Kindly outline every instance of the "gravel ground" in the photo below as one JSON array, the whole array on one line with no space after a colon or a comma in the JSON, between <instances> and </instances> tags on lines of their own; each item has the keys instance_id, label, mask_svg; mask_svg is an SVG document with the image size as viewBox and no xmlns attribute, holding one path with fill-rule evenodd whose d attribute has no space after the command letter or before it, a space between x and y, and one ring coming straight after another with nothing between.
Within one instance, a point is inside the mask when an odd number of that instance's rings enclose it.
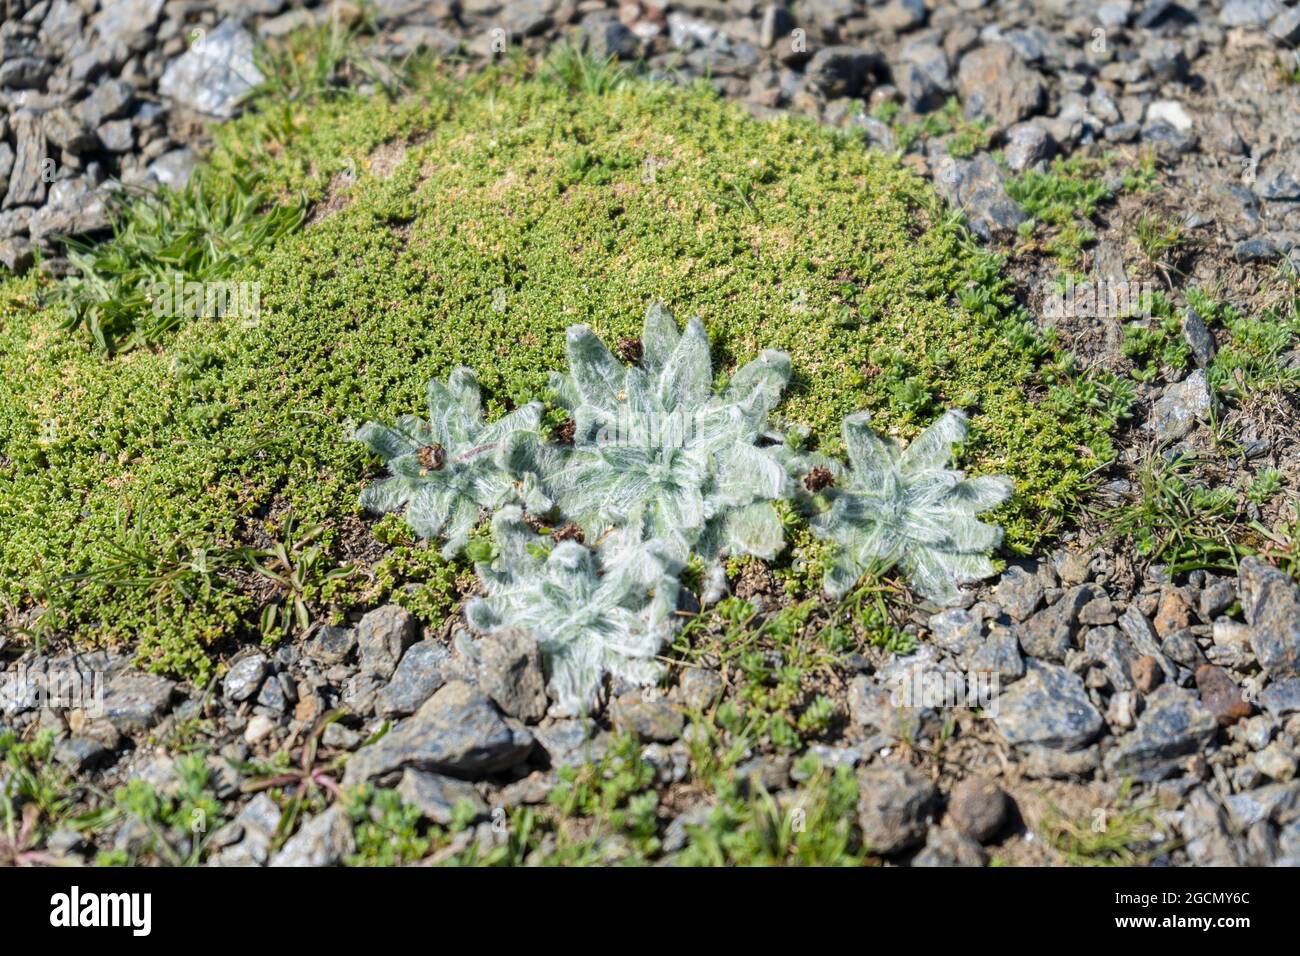
<instances>
[{"instance_id":1,"label":"gravel ground","mask_svg":"<svg viewBox=\"0 0 1300 956\"><path fill-rule=\"evenodd\" d=\"M1138 362L1114 314L1048 308L1062 271L1162 288L1173 301L1173 337L1191 352L1185 369L1157 361L1138 386L1135 413L1085 520L1051 553L1016 562L953 610L909 603L896 622L917 648L908 655L878 650L837 665L822 687L837 715L812 751L825 766L852 768L859 782L857 824L874 854L895 864L1069 863L1073 820L1086 835L1115 833L1116 818L1140 828L1138 860L1177 865L1300 864L1300 588L1269 562L1249 558L1233 571L1177 573L1109 532L1105 511L1136 499L1145 462L1197 454L1187 480L1241 488L1270 468L1292 489L1300 469L1294 395L1245 396L1220 415L1203 370L1227 338L1223 326L1207 329L1181 291L1195 284L1249 315L1282 302L1277 271L1300 266L1300 5L1261 0L1202 3L810 0L791 8L739 0L671 3L527 0L376 0L365 49L390 62L424 49L480 61L519 47L536 54L577 30L590 48L684 83L700 76L759 115L793 110L905 155L965 215L980 239L1005 253L1025 303L1090 369L1132 372ZM222 865L339 863L356 848L348 813L324 804L284 843L273 838L284 807L250 788L249 762L300 749L320 717L340 706L350 715L322 731L321 753L352 756L340 784L390 784L433 825L445 826L468 805L477 824L460 828L444 856L506 841L499 810L545 803L561 768L605 752L618 730L636 734L655 776L665 859L712 804L683 784L693 733L682 715L737 693L732 677L710 666L675 668L669 687L651 694L614 687L597 721L549 718L537 649L524 634L471 660L454 619L430 628L391 605L287 647L239 652L218 684L200 689L134 670L121 655L25 651L8 665L0 721L22 735L53 728L56 761L102 793L137 778L165 793L180 787L179 756L201 739L226 824L207 841L207 861ZM66 271L56 239L103 232L110 192L184 184L203 148L206 124L230 115L261 78L252 43L331 16L356 23L356 8L259 0L0 1L0 263L21 273L40 251L45 269ZM1154 155L1151 190L1126 194L1089 219L1093 235L1067 269L1008 190L1009 175L1047 169L1054 158L1140 157ZM795 792L800 764L766 740L754 746L737 772L777 795ZM54 833L44 851L88 860L104 850L128 851L145 838L131 821L90 840L72 828ZM102 709L66 708L39 687L77 675L103 692ZM1244 516L1270 526L1295 514L1286 493L1239 502ZM1153 219L1178 226L1179 240L1165 255L1147 255L1133 237ZM731 581L762 614L781 604L761 574ZM1240 454L1215 455L1228 435ZM387 721L393 728L380 742L366 743ZM927 116L948 121L916 132Z\"/></svg>"}]
</instances>

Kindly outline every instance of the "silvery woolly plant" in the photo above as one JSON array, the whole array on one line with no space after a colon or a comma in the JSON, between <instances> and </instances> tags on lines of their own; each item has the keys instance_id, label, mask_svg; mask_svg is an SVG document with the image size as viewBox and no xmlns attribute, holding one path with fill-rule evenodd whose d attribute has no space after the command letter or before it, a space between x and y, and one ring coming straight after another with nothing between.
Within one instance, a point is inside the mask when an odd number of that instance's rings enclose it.
<instances>
[{"instance_id":1,"label":"silvery woolly plant","mask_svg":"<svg viewBox=\"0 0 1300 956\"><path fill-rule=\"evenodd\" d=\"M391 476L365 488L360 503L369 510L380 514L406 507L406 519L413 532L425 539L444 539L443 556L450 558L463 548L485 510L497 509L520 495L520 486L503 464L517 434L538 432L542 407L534 402L490 423L484 423L478 382L472 370L460 366L451 372L446 384L431 379L427 389L428 421L414 415L402 415L392 427L369 421L354 435L385 461Z\"/></svg>"},{"instance_id":2,"label":"silvery woolly plant","mask_svg":"<svg viewBox=\"0 0 1300 956\"><path fill-rule=\"evenodd\" d=\"M978 521L975 516L1008 500L1014 487L1008 476L965 477L963 472L949 469L953 445L964 440L968 425L964 413L950 409L904 449L888 437L880 437L869 426L867 413L852 414L843 421L843 435L849 458L849 468L818 455L799 458L805 488L829 502L829 508L812 519L810 525L815 537L832 542L834 546L824 580L826 594L839 598L849 591L868 569L901 565L917 592L941 605L958 601L958 585L976 581L994 573L988 554L1002 542L1001 528Z\"/></svg>"},{"instance_id":3,"label":"silvery woolly plant","mask_svg":"<svg viewBox=\"0 0 1300 956\"><path fill-rule=\"evenodd\" d=\"M570 374L552 376L552 388L574 422L572 447L533 444L515 461L520 470L532 473L565 518L580 527L586 540L598 548L608 569L646 579L660 573L661 562L646 559L648 544L682 563L695 554L717 571L724 554L773 558L783 546L783 528L772 501L786 497L788 480L784 467L763 443L768 433L767 420L790 376L790 360L784 352L766 351L736 372L725 389L715 393L708 339L700 320L691 318L682 332L667 309L656 303L646 313L641 339L623 343L624 364L586 325L571 326L566 334Z\"/></svg>"},{"instance_id":4,"label":"silvery woolly plant","mask_svg":"<svg viewBox=\"0 0 1300 956\"><path fill-rule=\"evenodd\" d=\"M586 546L570 539L555 543L534 531L519 508L511 506L497 512L492 529L497 551L494 560L476 565L487 594L469 601L464 612L471 626L481 633L522 626L533 634L544 657L553 716L570 716L594 710L605 673L637 686L652 686L662 674L656 655L671 633L679 588L675 576L665 572L649 583L636 581L631 575L603 574L598 556Z\"/></svg>"}]
</instances>

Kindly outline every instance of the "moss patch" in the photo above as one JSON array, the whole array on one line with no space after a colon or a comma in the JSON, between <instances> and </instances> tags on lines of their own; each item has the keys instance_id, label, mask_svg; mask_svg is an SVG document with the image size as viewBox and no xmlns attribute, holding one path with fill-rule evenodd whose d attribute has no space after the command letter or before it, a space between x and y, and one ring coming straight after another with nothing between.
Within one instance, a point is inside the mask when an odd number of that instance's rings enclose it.
<instances>
[{"instance_id":1,"label":"moss patch","mask_svg":"<svg viewBox=\"0 0 1300 956\"><path fill-rule=\"evenodd\" d=\"M454 82L439 73L423 78L418 94L397 103L348 97L312 108L267 110L224 129L208 185L218 189L224 171L255 167L272 195L327 199L331 214L263 251L263 264L225 277L260 284L260 317L190 320L156 347L107 358L85 339L60 328L66 312L40 306L35 279L0 283L0 597L10 608L6 625L132 645L155 667L202 677L210 670L212 644L256 634L261 609L272 597L234 548L270 546L287 517L321 525L332 560L362 567L346 584L311 582L302 590L315 614L376 598L369 572L378 549L358 513L356 495L377 468L347 436L356 423L420 410L425 381L463 363L478 370L493 413L543 395L548 371L563 366L564 328L585 321L608 341L636 334L647 303L658 298L680 317L700 314L713 339L715 367L726 371L768 347L791 352L796 376L779 414L812 427L814 440L836 451L841 416L866 407L882 427L909 438L947 406L967 408L974 424L966 458L973 470L1009 472L1017 481L1017 499L1001 513L1012 549L1028 549L1061 522L1108 448L1105 419L1076 388L1052 385L1043 370L1045 348L1011 308L996 262L972 250L924 183L889 159L800 121L760 123L705 90L636 83L596 96L514 71ZM420 568L436 591L425 608L448 608L450 574L424 561L388 565ZM405 153L377 146L408 141Z\"/></svg>"}]
</instances>

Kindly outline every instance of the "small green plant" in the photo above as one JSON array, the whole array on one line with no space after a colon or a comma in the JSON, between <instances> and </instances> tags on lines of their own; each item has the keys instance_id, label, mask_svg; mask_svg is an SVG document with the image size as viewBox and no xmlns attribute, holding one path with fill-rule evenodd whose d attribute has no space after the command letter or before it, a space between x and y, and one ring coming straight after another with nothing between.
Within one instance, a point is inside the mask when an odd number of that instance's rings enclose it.
<instances>
[{"instance_id":1,"label":"small green plant","mask_svg":"<svg viewBox=\"0 0 1300 956\"><path fill-rule=\"evenodd\" d=\"M318 765L320 743L325 728L346 715L340 709L324 713L309 731L301 749L297 766L290 766L291 754L286 750L277 755L274 766L250 764L242 768L249 776L240 787L245 794L268 790L289 791L288 811L282 816L279 827L280 836L287 836L292 833L298 816L311 798L322 795L328 799L338 799L341 795L341 789L337 781L340 760L335 759L324 765Z\"/></svg>"},{"instance_id":2,"label":"small green plant","mask_svg":"<svg viewBox=\"0 0 1300 956\"><path fill-rule=\"evenodd\" d=\"M708 338L699 319L692 319L682 333L668 310L656 304L647 310L641 339L624 342L622 349L633 364L622 364L587 326L572 326L567 333L570 375L552 375L551 387L573 420L573 447L520 443L520 472L533 474L567 521L575 522L589 541L597 542L607 568L644 567L642 550L652 541L680 564L696 553L713 569L724 554L773 558L783 545L783 527L772 501L786 496L786 475L778 460L758 443L767 436L767 415L777 403L791 372L787 354L770 350L737 371L721 395L714 392Z\"/></svg>"},{"instance_id":3,"label":"small green plant","mask_svg":"<svg viewBox=\"0 0 1300 956\"><path fill-rule=\"evenodd\" d=\"M1137 223L1134 240L1144 259L1151 268L1160 272L1171 287L1170 273L1179 271L1177 267L1177 255L1187 244L1186 230L1181 223L1168 221L1158 216L1143 214Z\"/></svg>"},{"instance_id":4,"label":"small green plant","mask_svg":"<svg viewBox=\"0 0 1300 956\"><path fill-rule=\"evenodd\" d=\"M534 532L516 506L500 510L492 523L499 558L476 567L488 595L471 600L465 607L466 618L475 629L485 633L519 626L532 632L546 658L549 690L556 700L555 713L571 715L592 710L604 675L609 673L638 686L654 685L661 672L655 656L670 633L677 600L677 579L661 567L658 580L647 586L640 575L602 573L598 557L585 546L569 539L556 544Z\"/></svg>"},{"instance_id":5,"label":"small green plant","mask_svg":"<svg viewBox=\"0 0 1300 956\"><path fill-rule=\"evenodd\" d=\"M355 437L383 459L392 476L367 487L360 498L364 508L380 514L405 508L406 521L418 536L429 539L444 538L443 557L450 558L462 550L485 510L497 508L516 497L517 487L506 466L506 458L517 432L536 433L541 423L541 406L531 403L493 422L484 424L477 378L469 368L453 369L446 384L431 379L427 388L428 422L414 415L402 415L392 427L370 422L358 428Z\"/></svg>"},{"instance_id":6,"label":"small green plant","mask_svg":"<svg viewBox=\"0 0 1300 956\"><path fill-rule=\"evenodd\" d=\"M1282 489L1282 473L1276 468L1265 468L1255 475L1248 488L1246 494L1249 501L1258 506L1262 506L1268 502Z\"/></svg>"},{"instance_id":7,"label":"small green plant","mask_svg":"<svg viewBox=\"0 0 1300 956\"><path fill-rule=\"evenodd\" d=\"M845 418L842 429L850 461L849 470L827 461L815 465L804 480L809 487L823 482L830 508L812 518L811 527L815 535L837 544L824 580L825 593L836 598L848 593L868 569L900 564L917 590L937 603L953 603L959 596L958 585L985 578L994 572L987 554L1001 542L1001 529L975 520L975 515L1000 505L1010 497L1014 485L1004 476L969 478L947 467L954 445L966 437L966 418L961 412L948 411L903 450L890 439L875 435L864 413Z\"/></svg>"},{"instance_id":8,"label":"small green plant","mask_svg":"<svg viewBox=\"0 0 1300 956\"><path fill-rule=\"evenodd\" d=\"M1191 480L1195 460L1180 456L1169 462L1158 456L1145 461L1139 472L1137 497L1134 501L1104 512L1101 517L1108 530L1108 539L1128 542L1147 562L1164 564L1172 575L1198 569L1235 573L1239 549L1233 534L1238 530L1237 497L1231 488L1207 488Z\"/></svg>"},{"instance_id":9,"label":"small green plant","mask_svg":"<svg viewBox=\"0 0 1300 956\"><path fill-rule=\"evenodd\" d=\"M123 857L100 857L100 865L132 865L143 855L149 855L169 866L197 866L202 861L209 839L223 823L223 805L211 788L211 770L203 753L193 753L176 757L175 764L176 785L162 793L144 779L132 779L114 791L110 803L71 822L78 828L99 831L130 820L140 826L145 836Z\"/></svg>"},{"instance_id":10,"label":"small green plant","mask_svg":"<svg viewBox=\"0 0 1300 956\"><path fill-rule=\"evenodd\" d=\"M420 832L422 816L418 808L405 804L397 790L380 788L367 784L349 794L345 804L352 823L356 850L344 860L347 866L388 867L408 864L423 858L430 850L434 840Z\"/></svg>"}]
</instances>

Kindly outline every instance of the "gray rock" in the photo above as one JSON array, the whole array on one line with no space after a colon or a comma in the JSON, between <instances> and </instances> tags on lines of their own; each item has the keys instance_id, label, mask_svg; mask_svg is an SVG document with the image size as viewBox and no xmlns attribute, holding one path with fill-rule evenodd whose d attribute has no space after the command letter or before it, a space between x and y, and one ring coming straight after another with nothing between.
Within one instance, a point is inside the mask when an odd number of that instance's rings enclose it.
<instances>
[{"instance_id":1,"label":"gray rock","mask_svg":"<svg viewBox=\"0 0 1300 956\"><path fill-rule=\"evenodd\" d=\"M1025 217L1023 211L1006 193L1003 183L1003 173L995 160L987 154L981 154L972 159L964 161L947 155L942 158L935 172L935 184L940 193L953 205L963 210L974 233L985 241L1012 235Z\"/></svg>"},{"instance_id":2,"label":"gray rock","mask_svg":"<svg viewBox=\"0 0 1300 956\"><path fill-rule=\"evenodd\" d=\"M873 48L868 48L840 45L820 48L813 56L806 67L805 76L809 86L818 90L829 99L845 96L854 97L862 95L871 79L884 75L885 63L879 52Z\"/></svg>"},{"instance_id":3,"label":"gray rock","mask_svg":"<svg viewBox=\"0 0 1300 956\"><path fill-rule=\"evenodd\" d=\"M134 148L134 128L130 119L110 120L100 125L96 131L98 140L105 150L115 153L128 153Z\"/></svg>"},{"instance_id":4,"label":"gray rock","mask_svg":"<svg viewBox=\"0 0 1300 956\"><path fill-rule=\"evenodd\" d=\"M249 699L257 693L270 670L270 663L263 655L255 653L247 656L232 664L223 681L223 693L229 701L240 702Z\"/></svg>"},{"instance_id":5,"label":"gray rock","mask_svg":"<svg viewBox=\"0 0 1300 956\"><path fill-rule=\"evenodd\" d=\"M953 789L948 801L948 811L953 823L962 831L981 843L991 841L1006 824L1011 806L1010 799L994 780L983 777L970 777L959 782Z\"/></svg>"},{"instance_id":6,"label":"gray rock","mask_svg":"<svg viewBox=\"0 0 1300 956\"><path fill-rule=\"evenodd\" d=\"M407 768L424 769L469 778L482 776L506 769L523 761L533 749L534 738L522 725L502 717L488 697L464 682L452 681L442 687L413 715L397 723L384 737L354 754L347 767L345 781L350 785Z\"/></svg>"},{"instance_id":7,"label":"gray rock","mask_svg":"<svg viewBox=\"0 0 1300 956\"><path fill-rule=\"evenodd\" d=\"M1283 168L1274 168L1260 175L1255 181L1254 190L1261 198L1274 201L1289 201L1300 200L1300 184L1291 172Z\"/></svg>"},{"instance_id":8,"label":"gray rock","mask_svg":"<svg viewBox=\"0 0 1300 956\"><path fill-rule=\"evenodd\" d=\"M997 674L1000 681L1010 683L1024 677L1025 663L1021 653L1016 629L995 626L990 632L989 636L963 658L968 674Z\"/></svg>"},{"instance_id":9,"label":"gray rock","mask_svg":"<svg viewBox=\"0 0 1300 956\"><path fill-rule=\"evenodd\" d=\"M1044 589L1039 577L1014 564L1005 571L994 590L994 599L1013 621L1023 621L1039 608L1043 601Z\"/></svg>"},{"instance_id":10,"label":"gray rock","mask_svg":"<svg viewBox=\"0 0 1300 956\"><path fill-rule=\"evenodd\" d=\"M1032 660L1026 662L1026 676L1003 692L997 700L997 713L993 720L1003 737L1012 744L1033 744L1061 750L1074 750L1085 746L1097 736L1103 725L1103 718L1090 701L1082 681L1063 667Z\"/></svg>"},{"instance_id":11,"label":"gray rock","mask_svg":"<svg viewBox=\"0 0 1300 956\"><path fill-rule=\"evenodd\" d=\"M789 34L796 27L796 21L788 9L784 6L777 4L768 4L765 8L760 24L759 39L760 46L766 49L770 49L778 39Z\"/></svg>"},{"instance_id":12,"label":"gray rock","mask_svg":"<svg viewBox=\"0 0 1300 956\"><path fill-rule=\"evenodd\" d=\"M1146 708L1133 731L1123 736L1103 760L1108 772L1117 777L1128 777L1141 782L1157 781L1176 773L1189 755L1201 752L1215 736L1218 728L1217 718L1202 704L1195 692L1165 683L1146 697Z\"/></svg>"},{"instance_id":13,"label":"gray rock","mask_svg":"<svg viewBox=\"0 0 1300 956\"><path fill-rule=\"evenodd\" d=\"M1300 818L1300 783L1293 782L1270 784L1228 796L1224 802L1232 827L1243 832L1261 821L1271 821L1284 826Z\"/></svg>"},{"instance_id":14,"label":"gray rock","mask_svg":"<svg viewBox=\"0 0 1300 956\"><path fill-rule=\"evenodd\" d=\"M1238 590L1245 618L1250 627L1250 642L1259 663L1275 679L1300 676L1300 590L1288 575L1259 558L1252 556L1243 560L1239 567Z\"/></svg>"},{"instance_id":15,"label":"gray rock","mask_svg":"<svg viewBox=\"0 0 1300 956\"><path fill-rule=\"evenodd\" d=\"M35 258L34 248L31 242L22 238L9 238L0 240L0 264L16 275L22 275L34 264Z\"/></svg>"},{"instance_id":16,"label":"gray rock","mask_svg":"<svg viewBox=\"0 0 1300 956\"><path fill-rule=\"evenodd\" d=\"M1022 626L1020 632L1020 641L1025 653L1033 657L1059 663L1064 662L1066 654L1075 644L1080 625L1080 613L1094 598L1096 593L1091 585L1083 584L1069 590L1054 604L1031 616Z\"/></svg>"},{"instance_id":17,"label":"gray rock","mask_svg":"<svg viewBox=\"0 0 1300 956\"><path fill-rule=\"evenodd\" d=\"M56 237L77 236L106 230L110 223L105 197L101 191L84 189L75 190L66 197L57 196L58 189L71 181L63 180L55 183L51 189L46 206L38 210L29 221L30 238L35 242L43 242Z\"/></svg>"},{"instance_id":18,"label":"gray rock","mask_svg":"<svg viewBox=\"0 0 1300 956\"><path fill-rule=\"evenodd\" d=\"M1183 310L1183 336L1191 351L1196 364L1201 368L1205 368L1213 359L1217 350L1216 342L1201 317L1192 307L1188 306Z\"/></svg>"},{"instance_id":19,"label":"gray rock","mask_svg":"<svg viewBox=\"0 0 1300 956\"><path fill-rule=\"evenodd\" d=\"M967 610L959 608L954 608L932 615L929 619L931 637L938 646L951 653L960 656L974 650L979 644L982 631L982 622Z\"/></svg>"},{"instance_id":20,"label":"gray rock","mask_svg":"<svg viewBox=\"0 0 1300 956\"><path fill-rule=\"evenodd\" d=\"M1140 655L1153 657L1159 664L1166 680L1175 680L1179 674L1176 665L1166 657L1160 648L1160 644L1153 625L1136 606L1130 605L1120 617L1118 623L1121 630L1133 645Z\"/></svg>"},{"instance_id":21,"label":"gray rock","mask_svg":"<svg viewBox=\"0 0 1300 956\"><path fill-rule=\"evenodd\" d=\"M1110 626L1092 628L1086 636L1084 649L1087 660L1102 667L1112 688L1120 692L1134 689L1132 667L1140 656L1126 636L1117 628Z\"/></svg>"},{"instance_id":22,"label":"gray rock","mask_svg":"<svg viewBox=\"0 0 1300 956\"><path fill-rule=\"evenodd\" d=\"M141 734L154 727L170 709L176 686L173 681L154 675L135 672L124 672L108 680L103 702L104 716L119 732L130 734Z\"/></svg>"},{"instance_id":23,"label":"gray rock","mask_svg":"<svg viewBox=\"0 0 1300 956\"><path fill-rule=\"evenodd\" d=\"M494 700L504 713L529 723L539 721L547 712L546 681L541 654L535 638L524 629L503 629L484 636L478 643L478 682L481 689Z\"/></svg>"},{"instance_id":24,"label":"gray rock","mask_svg":"<svg viewBox=\"0 0 1300 956\"><path fill-rule=\"evenodd\" d=\"M1240 862L1234 848L1234 842L1229 835L1223 810L1204 788L1199 788L1190 794L1182 816L1181 826L1187 854L1194 866L1237 866Z\"/></svg>"},{"instance_id":25,"label":"gray rock","mask_svg":"<svg viewBox=\"0 0 1300 956\"><path fill-rule=\"evenodd\" d=\"M859 771L859 796L858 813L864 844L872 854L890 855L918 844L924 839L936 796L935 787L930 781L909 767L892 764L880 766L870 766Z\"/></svg>"},{"instance_id":26,"label":"gray rock","mask_svg":"<svg viewBox=\"0 0 1300 956\"><path fill-rule=\"evenodd\" d=\"M715 671L705 668L690 667L682 673L678 687L678 696L682 706L688 710L707 711L718 699L722 691L722 679Z\"/></svg>"},{"instance_id":27,"label":"gray rock","mask_svg":"<svg viewBox=\"0 0 1300 956\"><path fill-rule=\"evenodd\" d=\"M1010 169L1014 172L1022 172L1051 158L1055 150L1055 143L1049 131L1042 125L1030 121L1013 124L1005 133L1004 157Z\"/></svg>"},{"instance_id":28,"label":"gray rock","mask_svg":"<svg viewBox=\"0 0 1300 956\"><path fill-rule=\"evenodd\" d=\"M980 844L965 834L958 831L942 827L935 827L928 832L925 847L910 861L913 867L981 867L987 864L987 857Z\"/></svg>"},{"instance_id":29,"label":"gray rock","mask_svg":"<svg viewBox=\"0 0 1300 956\"><path fill-rule=\"evenodd\" d=\"M119 0L103 5L103 9L90 21L100 43L110 45L120 43L132 50L141 51L147 48L153 40L153 30L164 4L164 0Z\"/></svg>"},{"instance_id":30,"label":"gray rock","mask_svg":"<svg viewBox=\"0 0 1300 956\"><path fill-rule=\"evenodd\" d=\"M281 820L281 810L266 793L259 793L243 808L229 826L233 838L213 860L214 865L228 867L264 866L269 858L274 837ZM214 834L213 841L218 843L218 834Z\"/></svg>"},{"instance_id":31,"label":"gray rock","mask_svg":"<svg viewBox=\"0 0 1300 956\"><path fill-rule=\"evenodd\" d=\"M1219 23L1229 27L1249 27L1264 28L1278 12L1280 8L1276 0L1225 0L1219 12Z\"/></svg>"},{"instance_id":32,"label":"gray rock","mask_svg":"<svg viewBox=\"0 0 1300 956\"><path fill-rule=\"evenodd\" d=\"M1295 713L1300 713L1300 677L1292 677L1270 683L1259 695L1258 700L1261 707L1277 719Z\"/></svg>"},{"instance_id":33,"label":"gray rock","mask_svg":"<svg viewBox=\"0 0 1300 956\"><path fill-rule=\"evenodd\" d=\"M1271 240L1266 237L1256 237L1238 242L1233 249L1233 257L1238 263L1267 262L1279 258L1280 252Z\"/></svg>"},{"instance_id":34,"label":"gray rock","mask_svg":"<svg viewBox=\"0 0 1300 956\"><path fill-rule=\"evenodd\" d=\"M612 701L609 710L610 720L616 729L636 735L639 739L663 742L672 742L680 737L684 726L684 716L680 708L665 696L657 692L645 693L636 691L619 696Z\"/></svg>"},{"instance_id":35,"label":"gray rock","mask_svg":"<svg viewBox=\"0 0 1300 956\"><path fill-rule=\"evenodd\" d=\"M32 205L45 201L46 189L44 162L46 158L46 143L39 116L29 111L21 110L12 116L11 125L16 141L15 159L9 177L8 190L3 202L3 209L17 205Z\"/></svg>"},{"instance_id":36,"label":"gray rock","mask_svg":"<svg viewBox=\"0 0 1300 956\"><path fill-rule=\"evenodd\" d=\"M214 117L228 118L234 115L241 100L265 79L256 65L253 52L253 37L235 20L229 19L224 21L193 47L169 64L159 83L159 93L185 108Z\"/></svg>"},{"instance_id":37,"label":"gray rock","mask_svg":"<svg viewBox=\"0 0 1300 956\"><path fill-rule=\"evenodd\" d=\"M384 679L392 677L403 654L416 640L418 627L416 620L410 612L398 605L390 604L375 609L365 614L357 625L356 632L362 671Z\"/></svg>"},{"instance_id":38,"label":"gray rock","mask_svg":"<svg viewBox=\"0 0 1300 956\"><path fill-rule=\"evenodd\" d=\"M397 789L403 801L417 808L426 819L440 826L452 824L456 805L465 802L473 811L472 820L482 819L488 815L489 807L471 783L446 776L410 768L404 772Z\"/></svg>"},{"instance_id":39,"label":"gray rock","mask_svg":"<svg viewBox=\"0 0 1300 956\"><path fill-rule=\"evenodd\" d=\"M589 16L583 20L581 27L587 50L591 56L601 59L612 58L622 60L634 59L639 53L641 44L639 38L626 26L615 17L603 13Z\"/></svg>"},{"instance_id":40,"label":"gray rock","mask_svg":"<svg viewBox=\"0 0 1300 956\"><path fill-rule=\"evenodd\" d=\"M58 741L54 746L53 757L59 763L75 772L82 772L100 767L111 763L115 752L98 739L85 736L71 736Z\"/></svg>"},{"instance_id":41,"label":"gray rock","mask_svg":"<svg viewBox=\"0 0 1300 956\"><path fill-rule=\"evenodd\" d=\"M148 173L162 186L178 191L185 187L198 164L198 156L188 147L182 147L165 153L148 166Z\"/></svg>"},{"instance_id":42,"label":"gray rock","mask_svg":"<svg viewBox=\"0 0 1300 956\"><path fill-rule=\"evenodd\" d=\"M444 646L433 640L424 640L412 645L403 655L390 681L376 696L375 706L377 715L385 717L405 716L414 712L446 681L445 666L452 653Z\"/></svg>"},{"instance_id":43,"label":"gray rock","mask_svg":"<svg viewBox=\"0 0 1300 956\"><path fill-rule=\"evenodd\" d=\"M327 666L343 663L356 647L356 634L352 628L331 626L325 626L304 644L304 650L311 659Z\"/></svg>"},{"instance_id":44,"label":"gray rock","mask_svg":"<svg viewBox=\"0 0 1300 956\"><path fill-rule=\"evenodd\" d=\"M1293 7L1281 10L1268 26L1268 33L1284 43L1293 46L1300 43L1300 7Z\"/></svg>"},{"instance_id":45,"label":"gray rock","mask_svg":"<svg viewBox=\"0 0 1300 956\"><path fill-rule=\"evenodd\" d=\"M538 742L546 753L552 767L577 766L600 761L606 752L611 738L607 732L599 730L595 722L588 718L565 718L546 722L534 728L533 732Z\"/></svg>"},{"instance_id":46,"label":"gray rock","mask_svg":"<svg viewBox=\"0 0 1300 956\"><path fill-rule=\"evenodd\" d=\"M1204 369L1197 368L1182 381L1169 385L1152 409L1150 426L1161 442L1175 441L1184 437L1192 430L1197 421L1203 421L1209 418L1213 407L1213 399Z\"/></svg>"},{"instance_id":47,"label":"gray rock","mask_svg":"<svg viewBox=\"0 0 1300 956\"><path fill-rule=\"evenodd\" d=\"M99 145L96 135L86 127L84 123L67 108L59 107L44 114L42 118L42 129L48 142L60 149L79 154L94 149Z\"/></svg>"},{"instance_id":48,"label":"gray rock","mask_svg":"<svg viewBox=\"0 0 1300 956\"><path fill-rule=\"evenodd\" d=\"M105 122L126 115L134 102L135 94L134 88L128 83L118 80L109 80L97 84L90 95L77 106L77 116L88 128L96 128Z\"/></svg>"},{"instance_id":49,"label":"gray rock","mask_svg":"<svg viewBox=\"0 0 1300 956\"><path fill-rule=\"evenodd\" d=\"M997 42L975 49L964 56L958 66L957 88L969 117L985 116L992 120L998 128L1004 129L1039 112L1045 104L1046 91L1041 74L1026 65L1009 44Z\"/></svg>"},{"instance_id":50,"label":"gray rock","mask_svg":"<svg viewBox=\"0 0 1300 956\"><path fill-rule=\"evenodd\" d=\"M335 805L304 824L271 860L269 865L273 867L321 867L337 865L349 854L356 850L351 823L347 813L341 806Z\"/></svg>"}]
</instances>

